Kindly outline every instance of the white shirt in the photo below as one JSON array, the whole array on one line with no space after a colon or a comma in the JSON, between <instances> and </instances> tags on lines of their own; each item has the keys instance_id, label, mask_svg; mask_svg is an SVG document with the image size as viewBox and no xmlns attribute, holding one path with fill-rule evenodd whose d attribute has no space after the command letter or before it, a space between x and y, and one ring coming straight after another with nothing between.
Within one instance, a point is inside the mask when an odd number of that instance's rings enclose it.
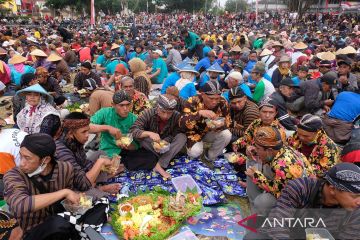
<instances>
[{"instance_id":1,"label":"white shirt","mask_svg":"<svg viewBox=\"0 0 360 240\"><path fill-rule=\"evenodd\" d=\"M27 134L27 133L18 129L12 128L10 129L1 129L0 134L0 140L1 138L0 145L0 152L3 152L8 153L14 156L14 159L16 166L20 166L20 155L19 150L20 152L20 146L24 138Z\"/></svg>"}]
</instances>

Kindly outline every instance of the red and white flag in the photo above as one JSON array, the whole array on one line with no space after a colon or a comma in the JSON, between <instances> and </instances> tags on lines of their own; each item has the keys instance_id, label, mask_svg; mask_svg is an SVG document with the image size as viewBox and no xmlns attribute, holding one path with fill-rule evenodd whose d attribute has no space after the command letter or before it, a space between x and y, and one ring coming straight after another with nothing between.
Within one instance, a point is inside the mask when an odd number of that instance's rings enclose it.
<instances>
[{"instance_id":1,"label":"red and white flag","mask_svg":"<svg viewBox=\"0 0 360 240\"><path fill-rule=\"evenodd\" d=\"M94 1L96 0L91 0L91 16L90 23L91 25L95 25L95 10Z\"/></svg>"}]
</instances>

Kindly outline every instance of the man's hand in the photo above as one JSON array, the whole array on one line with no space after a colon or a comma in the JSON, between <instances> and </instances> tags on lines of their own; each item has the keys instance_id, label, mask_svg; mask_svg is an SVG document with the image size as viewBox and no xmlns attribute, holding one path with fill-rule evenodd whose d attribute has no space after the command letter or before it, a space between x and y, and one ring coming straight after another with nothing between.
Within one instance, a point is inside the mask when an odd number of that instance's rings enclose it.
<instances>
[{"instance_id":1,"label":"man's hand","mask_svg":"<svg viewBox=\"0 0 360 240\"><path fill-rule=\"evenodd\" d=\"M247 157L251 159L252 160L256 160L256 156L255 147L250 145L251 146L247 146L246 151L246 153Z\"/></svg>"},{"instance_id":2,"label":"man's hand","mask_svg":"<svg viewBox=\"0 0 360 240\"><path fill-rule=\"evenodd\" d=\"M345 85L349 84L348 83L348 79L346 75L343 75L339 77L339 82Z\"/></svg>"},{"instance_id":3,"label":"man's hand","mask_svg":"<svg viewBox=\"0 0 360 240\"><path fill-rule=\"evenodd\" d=\"M159 135L159 134L153 132L149 132L148 135L148 137L154 141L155 142L159 142L161 139Z\"/></svg>"},{"instance_id":4,"label":"man's hand","mask_svg":"<svg viewBox=\"0 0 360 240\"><path fill-rule=\"evenodd\" d=\"M213 111L209 110L200 110L199 112L200 116L201 116L205 118L212 119L212 120L216 118L217 118L217 116Z\"/></svg>"},{"instance_id":5,"label":"man's hand","mask_svg":"<svg viewBox=\"0 0 360 240\"><path fill-rule=\"evenodd\" d=\"M117 128L110 126L109 125L107 130L109 133L110 134L116 139L120 139L122 135L120 130Z\"/></svg>"},{"instance_id":6,"label":"man's hand","mask_svg":"<svg viewBox=\"0 0 360 240\"><path fill-rule=\"evenodd\" d=\"M78 204L80 199L80 195L69 189L68 188L66 194L65 198L73 204Z\"/></svg>"},{"instance_id":7,"label":"man's hand","mask_svg":"<svg viewBox=\"0 0 360 240\"><path fill-rule=\"evenodd\" d=\"M326 113L330 111L330 107L326 105L323 107L323 108Z\"/></svg>"},{"instance_id":8,"label":"man's hand","mask_svg":"<svg viewBox=\"0 0 360 240\"><path fill-rule=\"evenodd\" d=\"M324 101L325 106L331 107L333 104L334 100L329 99Z\"/></svg>"},{"instance_id":9,"label":"man's hand","mask_svg":"<svg viewBox=\"0 0 360 240\"><path fill-rule=\"evenodd\" d=\"M249 167L245 172L245 174L251 178L254 178L254 174L256 170L257 169L253 166L251 167Z\"/></svg>"}]
</instances>

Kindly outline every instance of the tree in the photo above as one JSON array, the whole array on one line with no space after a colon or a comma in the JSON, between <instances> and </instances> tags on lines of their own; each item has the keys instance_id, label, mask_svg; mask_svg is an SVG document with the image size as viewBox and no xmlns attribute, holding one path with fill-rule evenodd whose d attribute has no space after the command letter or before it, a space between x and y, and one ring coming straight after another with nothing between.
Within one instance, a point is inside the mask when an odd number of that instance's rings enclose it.
<instances>
[{"instance_id":1,"label":"tree","mask_svg":"<svg viewBox=\"0 0 360 240\"><path fill-rule=\"evenodd\" d=\"M242 12L246 12L247 8L248 8L248 4L247 4L246 0L227 0L225 4L225 10L229 12L233 12L235 13Z\"/></svg>"},{"instance_id":2,"label":"tree","mask_svg":"<svg viewBox=\"0 0 360 240\"><path fill-rule=\"evenodd\" d=\"M284 2L287 6L289 11L292 12L296 12L301 16L309 9L311 5L315 5L318 4L319 1L317 0L301 0L297 1L291 0L284 0Z\"/></svg>"},{"instance_id":3,"label":"tree","mask_svg":"<svg viewBox=\"0 0 360 240\"><path fill-rule=\"evenodd\" d=\"M165 9L167 12L171 12L175 10L184 10L188 12L193 12L204 11L205 9L205 4L207 4L207 9L209 9L212 4L213 0L156 0L157 5L160 6L165 5Z\"/></svg>"}]
</instances>

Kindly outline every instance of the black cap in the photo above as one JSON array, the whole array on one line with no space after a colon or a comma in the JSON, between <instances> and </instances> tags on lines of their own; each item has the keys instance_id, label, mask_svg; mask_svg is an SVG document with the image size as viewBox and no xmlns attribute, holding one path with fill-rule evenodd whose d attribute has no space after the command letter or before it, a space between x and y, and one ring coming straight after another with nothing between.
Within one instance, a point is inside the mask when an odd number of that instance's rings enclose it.
<instances>
[{"instance_id":1,"label":"black cap","mask_svg":"<svg viewBox=\"0 0 360 240\"><path fill-rule=\"evenodd\" d=\"M300 66L298 70L299 71L303 71L308 72L309 71L309 67L305 66Z\"/></svg>"},{"instance_id":2,"label":"black cap","mask_svg":"<svg viewBox=\"0 0 360 240\"><path fill-rule=\"evenodd\" d=\"M350 58L346 57L341 59L340 59L337 61L337 65L340 66L341 64L345 64L349 66L351 66L352 62Z\"/></svg>"},{"instance_id":3,"label":"black cap","mask_svg":"<svg viewBox=\"0 0 360 240\"><path fill-rule=\"evenodd\" d=\"M283 85L291 87L297 87L297 86L294 82L290 77L286 77L285 79L281 80L280 85Z\"/></svg>"},{"instance_id":4,"label":"black cap","mask_svg":"<svg viewBox=\"0 0 360 240\"><path fill-rule=\"evenodd\" d=\"M216 81L211 81L211 80L207 82L202 86L201 91L202 92L208 95L216 95L221 94L221 89L220 84Z\"/></svg>"},{"instance_id":5,"label":"black cap","mask_svg":"<svg viewBox=\"0 0 360 240\"><path fill-rule=\"evenodd\" d=\"M83 62L81 65L81 66L90 70L92 69L91 63L86 61L87 62Z\"/></svg>"},{"instance_id":6,"label":"black cap","mask_svg":"<svg viewBox=\"0 0 360 240\"><path fill-rule=\"evenodd\" d=\"M322 83L325 83L329 85L336 85L337 81L336 82L337 76L338 75L334 72L330 71L330 72L325 73L320 79Z\"/></svg>"}]
</instances>

